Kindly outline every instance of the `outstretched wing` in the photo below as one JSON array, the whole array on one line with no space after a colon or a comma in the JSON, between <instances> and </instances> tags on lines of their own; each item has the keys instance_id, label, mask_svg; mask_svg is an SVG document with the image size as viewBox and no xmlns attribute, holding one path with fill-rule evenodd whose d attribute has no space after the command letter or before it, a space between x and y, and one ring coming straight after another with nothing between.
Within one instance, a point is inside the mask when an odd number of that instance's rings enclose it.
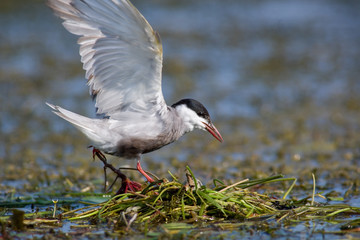
<instances>
[{"instance_id":1,"label":"outstretched wing","mask_svg":"<svg viewBox=\"0 0 360 240\"><path fill-rule=\"evenodd\" d=\"M90 93L96 100L95 106L97 113L112 117L121 112L127 111L151 114L156 113L162 114L167 109L163 96L161 88L162 54L162 45L158 35L135 7L127 0L48 0L48 5L54 10L56 14L64 20L63 24L69 32L81 36L79 39L81 60L86 71Z\"/></svg>"}]
</instances>

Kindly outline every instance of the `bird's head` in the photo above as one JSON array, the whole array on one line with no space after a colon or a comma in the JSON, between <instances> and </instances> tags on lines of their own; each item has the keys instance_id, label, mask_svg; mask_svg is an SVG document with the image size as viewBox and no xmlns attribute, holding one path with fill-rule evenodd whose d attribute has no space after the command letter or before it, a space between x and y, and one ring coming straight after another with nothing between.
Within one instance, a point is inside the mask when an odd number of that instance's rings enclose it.
<instances>
[{"instance_id":1,"label":"bird's head","mask_svg":"<svg viewBox=\"0 0 360 240\"><path fill-rule=\"evenodd\" d=\"M172 105L172 106L177 112L179 116L183 121L185 126L185 132L191 131L195 128L208 131L211 134L218 140L222 143L223 139L221 135L211 121L210 116L206 108L199 102L193 99L183 99Z\"/></svg>"}]
</instances>

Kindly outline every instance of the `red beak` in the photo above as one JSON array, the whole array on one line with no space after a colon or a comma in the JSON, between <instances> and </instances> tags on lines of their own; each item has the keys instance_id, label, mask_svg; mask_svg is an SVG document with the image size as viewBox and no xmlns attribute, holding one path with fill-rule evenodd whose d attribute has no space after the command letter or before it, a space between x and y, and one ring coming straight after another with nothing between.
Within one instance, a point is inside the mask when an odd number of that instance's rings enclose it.
<instances>
[{"instance_id":1,"label":"red beak","mask_svg":"<svg viewBox=\"0 0 360 240\"><path fill-rule=\"evenodd\" d=\"M214 125L211 122L210 124L203 122L206 127L205 127L207 131L215 137L218 141L223 142L223 139L221 135Z\"/></svg>"}]
</instances>

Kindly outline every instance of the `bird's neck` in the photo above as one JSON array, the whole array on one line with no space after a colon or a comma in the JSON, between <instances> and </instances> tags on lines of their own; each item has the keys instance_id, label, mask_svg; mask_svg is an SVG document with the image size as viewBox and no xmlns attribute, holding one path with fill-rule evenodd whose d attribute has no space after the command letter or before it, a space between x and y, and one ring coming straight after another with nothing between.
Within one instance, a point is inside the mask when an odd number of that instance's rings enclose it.
<instances>
[{"instance_id":1,"label":"bird's neck","mask_svg":"<svg viewBox=\"0 0 360 240\"><path fill-rule=\"evenodd\" d=\"M194 114L195 114L193 111L188 108L184 106L178 106L172 109L174 109L175 116L173 117L177 120L174 121L178 124L177 125L182 133L182 135L188 132L193 131L196 126L194 119L195 118Z\"/></svg>"}]
</instances>

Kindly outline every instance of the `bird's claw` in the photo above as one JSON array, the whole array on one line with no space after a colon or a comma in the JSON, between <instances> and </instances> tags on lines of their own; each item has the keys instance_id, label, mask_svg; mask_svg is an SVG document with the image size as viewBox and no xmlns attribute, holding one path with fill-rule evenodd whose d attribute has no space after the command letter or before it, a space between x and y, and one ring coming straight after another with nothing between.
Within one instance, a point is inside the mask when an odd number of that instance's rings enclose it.
<instances>
[{"instance_id":1,"label":"bird's claw","mask_svg":"<svg viewBox=\"0 0 360 240\"><path fill-rule=\"evenodd\" d=\"M93 158L93 160L95 160L95 156L96 156L100 159L105 159L106 161L106 158L104 154L99 150L96 148L92 146L89 146L89 148L93 148L92 152Z\"/></svg>"},{"instance_id":2,"label":"bird's claw","mask_svg":"<svg viewBox=\"0 0 360 240\"><path fill-rule=\"evenodd\" d=\"M132 181L131 180L127 178L126 180L122 182L122 184L120 188L117 192L116 195L129 192L129 191L134 192L141 191L142 189L142 185L140 183Z\"/></svg>"}]
</instances>

